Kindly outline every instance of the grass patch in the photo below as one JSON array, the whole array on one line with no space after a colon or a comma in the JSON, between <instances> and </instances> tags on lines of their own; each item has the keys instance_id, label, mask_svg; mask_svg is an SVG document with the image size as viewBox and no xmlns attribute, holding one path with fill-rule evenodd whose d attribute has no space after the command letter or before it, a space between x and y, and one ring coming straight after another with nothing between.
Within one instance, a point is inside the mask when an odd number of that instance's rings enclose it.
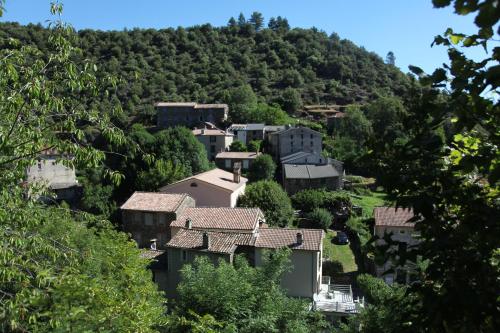
<instances>
[{"instance_id":1,"label":"grass patch","mask_svg":"<svg viewBox=\"0 0 500 333\"><path fill-rule=\"evenodd\" d=\"M329 230L326 235L324 240L323 247L323 255L325 259L332 261L336 261L342 264L343 270L344 273L353 272L359 270L356 264L354 255L349 245L337 245L332 242L336 235L336 231Z\"/></svg>"},{"instance_id":2,"label":"grass patch","mask_svg":"<svg viewBox=\"0 0 500 333\"><path fill-rule=\"evenodd\" d=\"M386 194L382 192L372 192L368 195L359 195L349 192L353 204L362 207L363 211L363 217L373 217L373 209L378 206L384 206L386 203Z\"/></svg>"}]
</instances>

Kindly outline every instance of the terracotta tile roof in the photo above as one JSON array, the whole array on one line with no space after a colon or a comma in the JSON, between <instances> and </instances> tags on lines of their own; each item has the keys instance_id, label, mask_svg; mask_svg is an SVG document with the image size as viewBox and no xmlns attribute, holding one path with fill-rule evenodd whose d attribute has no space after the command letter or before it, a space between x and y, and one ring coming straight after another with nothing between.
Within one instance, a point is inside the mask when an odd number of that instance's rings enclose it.
<instances>
[{"instance_id":1,"label":"terracotta tile roof","mask_svg":"<svg viewBox=\"0 0 500 333\"><path fill-rule=\"evenodd\" d=\"M198 135L213 136L234 136L234 134L226 132L222 130L218 129L195 129L193 130L192 131L193 135L198 136Z\"/></svg>"},{"instance_id":2,"label":"terracotta tile roof","mask_svg":"<svg viewBox=\"0 0 500 333\"><path fill-rule=\"evenodd\" d=\"M221 152L216 155L216 159L254 159L260 155L262 154L258 152Z\"/></svg>"},{"instance_id":3,"label":"terracotta tile roof","mask_svg":"<svg viewBox=\"0 0 500 333\"><path fill-rule=\"evenodd\" d=\"M220 169L216 168L209 171L202 173L183 179L179 181L165 186L159 189L161 191L168 191L169 187L175 184L188 181L197 180L214 185L216 186L233 192L239 189L240 187L245 185L248 180L244 177L240 177L240 182L238 183L233 182L233 173Z\"/></svg>"},{"instance_id":4,"label":"terracotta tile roof","mask_svg":"<svg viewBox=\"0 0 500 333\"><path fill-rule=\"evenodd\" d=\"M165 246L170 247L188 249L193 249L210 252L231 254L235 250L238 245L252 245L253 241L253 234L236 233L206 232L208 236L209 238L209 248L203 248L203 235L205 232L191 229L180 229L175 235Z\"/></svg>"},{"instance_id":5,"label":"terracotta tile roof","mask_svg":"<svg viewBox=\"0 0 500 333\"><path fill-rule=\"evenodd\" d=\"M316 251L321 251L322 246L323 230L315 229L301 229L279 228L261 228L260 230L254 246L260 248L269 248L273 249L287 247L292 249ZM302 244L297 244L297 234L302 233L303 239Z\"/></svg>"},{"instance_id":6,"label":"terracotta tile roof","mask_svg":"<svg viewBox=\"0 0 500 333\"><path fill-rule=\"evenodd\" d=\"M140 211L163 212L174 212L187 196L187 194L175 194L152 192L140 192L136 191L120 208L123 210L136 210Z\"/></svg>"},{"instance_id":7,"label":"terracotta tile roof","mask_svg":"<svg viewBox=\"0 0 500 333\"><path fill-rule=\"evenodd\" d=\"M178 218L170 224L173 227L186 227L186 219L191 219L193 229L202 229L235 230L242 230L253 231L259 223L259 220L263 220L264 216L262 212L259 208L241 208L219 207L197 207L195 208L186 208Z\"/></svg>"},{"instance_id":8,"label":"terracotta tile roof","mask_svg":"<svg viewBox=\"0 0 500 333\"><path fill-rule=\"evenodd\" d=\"M375 207L374 210L375 226L395 226L414 227L415 223L413 222L406 222L414 217L413 210L409 209L389 207Z\"/></svg>"}]
</instances>

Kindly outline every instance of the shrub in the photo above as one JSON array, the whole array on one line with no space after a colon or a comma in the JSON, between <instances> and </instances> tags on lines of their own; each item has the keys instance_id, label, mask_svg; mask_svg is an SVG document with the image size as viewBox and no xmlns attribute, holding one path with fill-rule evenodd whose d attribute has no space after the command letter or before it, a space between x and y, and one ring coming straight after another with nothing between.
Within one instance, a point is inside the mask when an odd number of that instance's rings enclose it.
<instances>
[{"instance_id":1,"label":"shrub","mask_svg":"<svg viewBox=\"0 0 500 333\"><path fill-rule=\"evenodd\" d=\"M327 229L331 226L333 218L332 214L327 210L323 208L315 208L314 210L307 215L308 219L312 220L314 224L314 225L327 231Z\"/></svg>"},{"instance_id":2,"label":"shrub","mask_svg":"<svg viewBox=\"0 0 500 333\"><path fill-rule=\"evenodd\" d=\"M266 154L263 154L258 156L249 168L248 177L251 182L262 180L272 180L274 177L276 166L271 156Z\"/></svg>"},{"instance_id":3,"label":"shrub","mask_svg":"<svg viewBox=\"0 0 500 333\"><path fill-rule=\"evenodd\" d=\"M307 189L309 190L304 190L297 193L291 197L294 208L306 212L310 212L317 208L323 208L333 213L347 209L349 213L352 209L352 205L350 197L346 192L338 191L333 192L322 189Z\"/></svg>"}]
</instances>

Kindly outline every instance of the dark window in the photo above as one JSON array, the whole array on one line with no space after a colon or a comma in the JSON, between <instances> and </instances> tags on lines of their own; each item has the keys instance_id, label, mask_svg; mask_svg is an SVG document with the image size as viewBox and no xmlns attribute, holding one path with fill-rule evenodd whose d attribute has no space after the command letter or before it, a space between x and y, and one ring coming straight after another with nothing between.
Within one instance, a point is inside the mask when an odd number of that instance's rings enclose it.
<instances>
[{"instance_id":1,"label":"dark window","mask_svg":"<svg viewBox=\"0 0 500 333\"><path fill-rule=\"evenodd\" d=\"M313 145L313 141L311 141L310 144L311 148Z\"/></svg>"},{"instance_id":2,"label":"dark window","mask_svg":"<svg viewBox=\"0 0 500 333\"><path fill-rule=\"evenodd\" d=\"M292 135L290 137L293 141L294 136Z\"/></svg>"},{"instance_id":3,"label":"dark window","mask_svg":"<svg viewBox=\"0 0 500 333\"><path fill-rule=\"evenodd\" d=\"M210 142L213 142L211 143L216 142L216 136L210 136Z\"/></svg>"},{"instance_id":4,"label":"dark window","mask_svg":"<svg viewBox=\"0 0 500 333\"><path fill-rule=\"evenodd\" d=\"M183 261L187 261L187 252L186 250L182 250L182 259Z\"/></svg>"},{"instance_id":5,"label":"dark window","mask_svg":"<svg viewBox=\"0 0 500 333\"><path fill-rule=\"evenodd\" d=\"M313 134L310 134L310 138L313 139Z\"/></svg>"},{"instance_id":6,"label":"dark window","mask_svg":"<svg viewBox=\"0 0 500 333\"><path fill-rule=\"evenodd\" d=\"M215 145L212 145L210 148L211 153L215 153L215 149L216 151L215 147L216 149Z\"/></svg>"},{"instance_id":7,"label":"dark window","mask_svg":"<svg viewBox=\"0 0 500 333\"><path fill-rule=\"evenodd\" d=\"M301 139L303 139L304 135L302 133L301 135Z\"/></svg>"},{"instance_id":8,"label":"dark window","mask_svg":"<svg viewBox=\"0 0 500 333\"><path fill-rule=\"evenodd\" d=\"M192 187L197 187L198 186L197 183L194 182L189 185Z\"/></svg>"}]
</instances>

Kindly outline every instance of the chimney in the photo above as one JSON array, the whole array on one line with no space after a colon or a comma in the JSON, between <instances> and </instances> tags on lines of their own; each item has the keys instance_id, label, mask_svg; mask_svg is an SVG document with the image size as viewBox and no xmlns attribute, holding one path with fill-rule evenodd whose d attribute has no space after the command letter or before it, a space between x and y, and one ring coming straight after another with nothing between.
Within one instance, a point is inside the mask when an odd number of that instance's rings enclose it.
<instances>
[{"instance_id":1,"label":"chimney","mask_svg":"<svg viewBox=\"0 0 500 333\"><path fill-rule=\"evenodd\" d=\"M300 245L303 243L303 236L302 232L298 232L296 236L296 242L299 246Z\"/></svg>"},{"instance_id":2,"label":"chimney","mask_svg":"<svg viewBox=\"0 0 500 333\"><path fill-rule=\"evenodd\" d=\"M203 239L202 246L204 249L208 249L210 246L210 240L209 236L207 232L203 233Z\"/></svg>"},{"instance_id":3,"label":"chimney","mask_svg":"<svg viewBox=\"0 0 500 333\"><path fill-rule=\"evenodd\" d=\"M185 228L188 229L192 229L192 220L189 218L187 218L185 222Z\"/></svg>"},{"instance_id":4,"label":"chimney","mask_svg":"<svg viewBox=\"0 0 500 333\"><path fill-rule=\"evenodd\" d=\"M153 250L157 250L157 239L151 239L150 242L150 249Z\"/></svg>"},{"instance_id":5,"label":"chimney","mask_svg":"<svg viewBox=\"0 0 500 333\"><path fill-rule=\"evenodd\" d=\"M233 166L233 182L238 183L240 182L241 176L241 163L239 162L235 162Z\"/></svg>"}]
</instances>

